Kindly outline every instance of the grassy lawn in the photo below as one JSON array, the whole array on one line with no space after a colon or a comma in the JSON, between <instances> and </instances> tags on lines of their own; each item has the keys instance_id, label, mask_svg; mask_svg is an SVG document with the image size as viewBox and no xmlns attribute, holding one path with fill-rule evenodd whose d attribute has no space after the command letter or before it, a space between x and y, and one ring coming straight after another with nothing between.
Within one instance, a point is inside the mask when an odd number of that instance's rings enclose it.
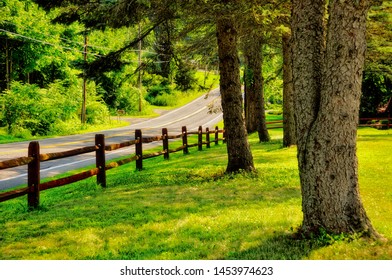
<instances>
[{"instance_id":1,"label":"grassy lawn","mask_svg":"<svg viewBox=\"0 0 392 280\"><path fill-rule=\"evenodd\" d=\"M41 193L41 210L32 212L26 211L26 198L18 198L0 204L0 259L228 259L392 259L392 241L380 242L331 236L326 235L314 240L294 240L290 237L302 221L300 187L297 173L296 148L282 148L282 130L271 130L272 142L258 144L257 135L250 135L250 141L258 174L223 175L226 165L226 146L221 144L199 152L196 147L191 149L189 156L179 153L170 155L170 160L166 161L161 157L144 161L144 171L135 171L135 163L108 171L108 189L97 187L94 179ZM392 132L364 128L359 130L358 152L360 165L359 172L362 198L369 216L377 230L388 239L392 240L392 194L390 183L392 159L389 153L392 148Z\"/></svg>"}]
</instances>

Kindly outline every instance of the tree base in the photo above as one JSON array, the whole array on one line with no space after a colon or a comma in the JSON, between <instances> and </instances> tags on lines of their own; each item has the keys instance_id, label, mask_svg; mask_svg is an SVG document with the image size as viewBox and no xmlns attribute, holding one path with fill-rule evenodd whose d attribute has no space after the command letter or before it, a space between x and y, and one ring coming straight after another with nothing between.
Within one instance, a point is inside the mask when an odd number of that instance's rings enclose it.
<instances>
[{"instance_id":1,"label":"tree base","mask_svg":"<svg viewBox=\"0 0 392 280\"><path fill-rule=\"evenodd\" d=\"M293 238L298 240L307 239L315 239L324 242L328 243L332 241L344 240L349 242L354 240L361 239L368 239L374 241L387 242L387 239L372 228L364 231L350 232L335 232L329 231L321 227L315 228L306 228L300 227L298 231L294 233Z\"/></svg>"}]
</instances>

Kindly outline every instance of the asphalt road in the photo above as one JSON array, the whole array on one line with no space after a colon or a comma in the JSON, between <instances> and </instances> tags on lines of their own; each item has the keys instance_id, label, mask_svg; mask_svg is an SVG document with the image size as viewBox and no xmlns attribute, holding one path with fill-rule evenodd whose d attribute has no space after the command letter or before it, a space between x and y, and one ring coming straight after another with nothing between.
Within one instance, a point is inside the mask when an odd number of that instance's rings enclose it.
<instances>
[{"instance_id":1,"label":"asphalt road","mask_svg":"<svg viewBox=\"0 0 392 280\"><path fill-rule=\"evenodd\" d=\"M200 125L204 128L209 127L211 130L222 118L222 113L211 113L210 110L211 105L220 106L220 93L218 88L198 98L182 107L167 112L156 118L150 119L133 119L130 125L124 127L92 133L44 139L39 141L41 150L41 153L48 153L64 151L94 145L95 134L105 134L105 138L106 144L118 143L134 139L134 133L135 129L141 129L144 136L160 135L162 128L168 128L169 135L180 134L182 126L187 126L188 131L196 131ZM95 153L80 155L41 163L41 179L64 173L68 171L95 164ZM26 184L27 180L27 166L14 168L5 170L0 170L0 190L2 190L21 185ZM18 142L20 143L0 144L0 161L19 157L26 156L29 142ZM106 153L106 160L108 160L125 155L134 153L134 148L133 146ZM150 143L142 145L144 150L158 144Z\"/></svg>"}]
</instances>

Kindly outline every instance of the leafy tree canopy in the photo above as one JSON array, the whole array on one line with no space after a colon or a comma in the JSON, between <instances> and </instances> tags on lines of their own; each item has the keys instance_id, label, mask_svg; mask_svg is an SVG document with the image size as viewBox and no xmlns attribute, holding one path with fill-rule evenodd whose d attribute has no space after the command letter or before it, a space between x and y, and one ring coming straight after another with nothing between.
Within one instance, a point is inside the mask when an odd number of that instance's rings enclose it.
<instances>
[{"instance_id":1,"label":"leafy tree canopy","mask_svg":"<svg viewBox=\"0 0 392 280\"><path fill-rule=\"evenodd\" d=\"M362 90L363 94L361 102L361 116L364 117L376 116L378 107L386 104L391 97L392 87L392 1L377 1L376 5L371 8L369 15L367 34L367 53Z\"/></svg>"}]
</instances>

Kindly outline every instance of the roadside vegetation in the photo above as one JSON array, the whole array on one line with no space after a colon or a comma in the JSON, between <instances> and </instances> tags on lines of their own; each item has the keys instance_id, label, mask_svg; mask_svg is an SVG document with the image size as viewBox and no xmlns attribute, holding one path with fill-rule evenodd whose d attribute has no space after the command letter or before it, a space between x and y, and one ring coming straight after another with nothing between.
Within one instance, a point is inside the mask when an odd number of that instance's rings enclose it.
<instances>
[{"instance_id":1,"label":"roadside vegetation","mask_svg":"<svg viewBox=\"0 0 392 280\"><path fill-rule=\"evenodd\" d=\"M127 124L112 121L113 117L122 116L153 117L158 115L157 110L168 110L182 105L216 87L220 81L216 72L217 66L206 67L189 57L176 52L176 57L162 58L160 51L155 49L159 35L157 30L145 38L139 48L132 49L123 54L121 60L116 67L106 69L102 72L96 68L89 72L87 68L89 64L123 47L130 39L139 36L135 27L109 28L86 32L86 27L80 23L64 25L53 22L59 12L54 11L47 13L32 1L10 0L0 4L0 48L0 62L3 70L0 74L0 143L37 139L42 137L75 134ZM86 118L82 121L85 112Z\"/></svg>"},{"instance_id":2,"label":"roadside vegetation","mask_svg":"<svg viewBox=\"0 0 392 280\"><path fill-rule=\"evenodd\" d=\"M15 82L12 86L11 90L0 96L0 104L3 104L4 109L0 115L0 144L5 143L23 141L44 138L50 136L58 136L76 134L102 130L127 125L127 121L121 121L117 111L110 111L94 90L94 87L90 87L87 105L87 124L82 124L79 119L80 107L79 109L80 100L74 97L79 96L78 92L79 88L75 84L74 88L55 84L48 89L41 89L35 85L28 85ZM194 89L183 91L177 90L172 86L167 86L171 94L160 95L160 103L156 105L148 103L144 104L141 112L131 109L125 110L121 117L127 116L148 118L159 116L159 112L176 108L185 104L217 87L219 82L218 74L200 72L195 73L195 85ZM128 103L137 102L129 96ZM208 84L208 88L204 86Z\"/></svg>"},{"instance_id":3,"label":"roadside vegetation","mask_svg":"<svg viewBox=\"0 0 392 280\"><path fill-rule=\"evenodd\" d=\"M95 184L95 178L61 188L46 191L41 194L42 206L39 211L27 212L25 198L11 200L0 204L0 259L309 259L392 259L392 242L370 242L357 236L335 236L325 233L312 240L296 240L293 236L302 219L300 190L296 158L296 148L282 148L282 130L271 130L272 142L260 144L255 133L249 137L258 173L251 174L224 175L226 160L226 146L221 144L199 152L194 147L189 155L173 154L167 162L160 157L145 161L143 171L137 172L133 163L108 172L108 189L103 189ZM359 128L358 133L359 174L362 200L375 228L388 239L392 239L392 198L388 184L391 173L392 158L385 153L391 149L392 137L390 131L367 128Z\"/></svg>"}]
</instances>

